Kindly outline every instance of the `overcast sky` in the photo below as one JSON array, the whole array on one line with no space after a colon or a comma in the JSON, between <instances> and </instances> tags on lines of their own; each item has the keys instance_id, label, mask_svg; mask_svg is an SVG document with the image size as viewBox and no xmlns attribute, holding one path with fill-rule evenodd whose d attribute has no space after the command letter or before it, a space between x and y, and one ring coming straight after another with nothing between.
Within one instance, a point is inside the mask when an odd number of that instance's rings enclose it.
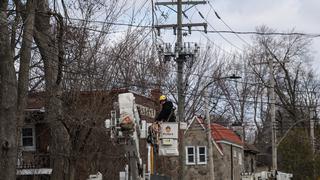
<instances>
[{"instance_id":1,"label":"overcast sky","mask_svg":"<svg viewBox=\"0 0 320 180\"><path fill-rule=\"evenodd\" d=\"M227 24L235 31L255 31L256 26L265 25L279 32L285 32L294 29L298 32L320 34L320 0L210 0L209 2ZM187 12L188 17L194 22L203 22L197 11L199 10L208 20L213 27L217 30L229 30L220 20L215 17L214 12L208 4L206 5L198 5L197 9L191 10ZM311 49L314 53L314 64L320 69L320 37L313 39L313 44ZM236 48L229 44L218 35L210 35L210 39L223 48L227 50L236 50ZM225 38L238 47L242 48L245 43L235 36L224 34ZM200 34L195 33L185 40L205 40ZM240 36L247 41L251 43L251 36L245 35ZM175 19L175 13L171 11L172 17L170 18ZM162 11L167 8L161 7ZM184 18L185 23L189 21ZM213 29L208 26L209 31Z\"/></svg>"}]
</instances>

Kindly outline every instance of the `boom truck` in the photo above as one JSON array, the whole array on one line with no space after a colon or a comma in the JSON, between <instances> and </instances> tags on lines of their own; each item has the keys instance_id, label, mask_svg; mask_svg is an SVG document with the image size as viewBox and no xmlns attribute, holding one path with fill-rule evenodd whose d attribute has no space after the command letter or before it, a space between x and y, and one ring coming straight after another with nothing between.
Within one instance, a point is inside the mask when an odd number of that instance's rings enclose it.
<instances>
[{"instance_id":1,"label":"boom truck","mask_svg":"<svg viewBox=\"0 0 320 180\"><path fill-rule=\"evenodd\" d=\"M164 122L159 124L159 129L156 131L152 130L152 124L140 119L140 117L134 95L133 93L123 93L118 95L118 110L111 111L111 118L105 121L105 126L110 132L111 139L125 145L125 150L129 160L128 164L124 167L124 171L120 172L120 180L152 180L156 172L155 173L156 156L179 156L178 145L178 123L174 122ZM143 164L141 157L141 152L139 148L139 141L141 140L147 141L147 163ZM116 117L118 113L120 117Z\"/></svg>"}]
</instances>

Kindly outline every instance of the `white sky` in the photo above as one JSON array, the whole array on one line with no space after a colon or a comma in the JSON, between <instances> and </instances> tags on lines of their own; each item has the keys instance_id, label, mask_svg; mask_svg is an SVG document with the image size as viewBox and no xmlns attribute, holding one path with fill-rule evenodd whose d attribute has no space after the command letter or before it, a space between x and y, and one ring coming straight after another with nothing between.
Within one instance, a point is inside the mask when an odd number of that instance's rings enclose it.
<instances>
[{"instance_id":1,"label":"white sky","mask_svg":"<svg viewBox=\"0 0 320 180\"><path fill-rule=\"evenodd\" d=\"M255 31L256 26L265 25L279 32L286 32L294 29L298 32L320 34L320 0L210 0L209 2L215 9L223 20L235 31ZM188 17L194 22L204 22L198 14L197 9L205 16L211 25L217 30L229 30L214 14L214 12L208 4L206 5L198 5L196 10L195 8L187 12ZM320 69L320 37L313 39L313 43L311 50L314 54L314 63L315 70ZM229 51L236 50L235 48L224 40L218 35L209 34L210 39L223 48ZM223 34L228 40L238 47L243 48L244 42L234 35ZM207 41L200 33L194 33L186 38L185 41ZM172 37L170 38L165 37L173 33L171 30L164 34L162 39L172 41ZM170 15L170 22L174 22L176 14L172 11L169 10ZM251 35L241 35L241 37L250 43L251 41ZM164 7L159 8L166 13L168 9ZM184 22L187 23L190 21L184 18ZM213 30L209 25L207 30ZM318 70L317 74L320 74L320 70ZM157 0L161 2L165 0ZM160 14L158 10L158 15Z\"/></svg>"}]
</instances>

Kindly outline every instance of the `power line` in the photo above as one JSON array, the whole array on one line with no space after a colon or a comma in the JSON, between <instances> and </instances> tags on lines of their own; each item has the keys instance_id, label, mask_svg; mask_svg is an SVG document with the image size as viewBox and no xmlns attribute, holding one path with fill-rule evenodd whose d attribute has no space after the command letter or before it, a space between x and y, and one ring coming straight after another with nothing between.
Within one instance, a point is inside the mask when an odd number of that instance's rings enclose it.
<instances>
[{"instance_id":1,"label":"power line","mask_svg":"<svg viewBox=\"0 0 320 180\"><path fill-rule=\"evenodd\" d=\"M217 79L210 76L207 76L196 74L190 74L193 75L197 76L208 77L213 79ZM145 37L141 39L141 41L137 44L139 44L147 37L150 32L145 36ZM96 52L102 54L106 55L106 53L103 53L99 51ZM146 63L139 62L135 62L138 63L142 64L147 65ZM49 53L52 53L56 55L59 55L54 52L49 51L51 52ZM239 82L242 83L247 83L245 82ZM27 40L32 41L32 40L27 39ZM170 71L173 72L177 72L175 71ZM255 86L257 83L254 83ZM71 43L67 42L70 44L73 44Z\"/></svg>"},{"instance_id":2,"label":"power line","mask_svg":"<svg viewBox=\"0 0 320 180\"><path fill-rule=\"evenodd\" d=\"M215 46L222 51L230 55L234 56L238 56L240 59L241 57L236 54L230 52L226 50L219 46L214 42L207 36L207 30L199 30L196 26L196 30L194 30L192 29L191 31L197 31L202 33L202 34L207 40L208 41L213 45ZM184 31L191 32L189 31L191 30L181 29ZM191 22L191 21L188 17L184 16L189 20L187 21Z\"/></svg>"},{"instance_id":3,"label":"power line","mask_svg":"<svg viewBox=\"0 0 320 180\"><path fill-rule=\"evenodd\" d=\"M211 95L205 96L199 93L184 93L184 95L187 95L195 97L202 97L209 98L220 99L230 101L242 102L253 103L257 103L255 102L266 104L271 104L270 102L266 101L260 101L262 100L256 101L252 100L248 100L249 98L251 99L254 97L249 97L245 100L240 99L236 98L225 97L225 95ZM121 85L117 87L122 88L126 88L135 87L148 89L150 86L157 86L160 84L154 83L149 83L142 85L138 85L137 83L121 81L115 81L118 83L122 83L126 85ZM273 103L276 105L282 107L280 106L284 106L283 104L277 103ZM177 94L177 92L175 91L169 93L173 94ZM165 87L170 88L170 87L163 85L161 86ZM306 106L298 106L301 107L308 107ZM316 106L320 107L320 104ZM149 87L147 87L148 85Z\"/></svg>"},{"instance_id":4,"label":"power line","mask_svg":"<svg viewBox=\"0 0 320 180\"><path fill-rule=\"evenodd\" d=\"M143 28L152 28L152 26L150 25L144 25L129 23L122 23L110 22L95 20L90 20L75 18L69 18L67 19L78 21L84 21L92 23L98 23L111 25L122 26L132 27Z\"/></svg>"},{"instance_id":5,"label":"power line","mask_svg":"<svg viewBox=\"0 0 320 180\"><path fill-rule=\"evenodd\" d=\"M206 76L198 74L193 73L189 75L195 76L199 76L211 78L214 79L216 79L210 76ZM150 30L149 33L146 34L140 41L140 42L137 43L136 48L137 48L140 43L149 35L147 34L150 34ZM45 50L48 52L53 55L54 55L58 56L57 52L53 52L49 50ZM106 55L110 55L106 53L104 53L106 52L96 51L99 54ZM147 64L142 62L134 61L134 63L145 65L147 65ZM73 43L68 42L70 41L64 40L64 42L68 44L73 45ZM33 40L29 39L25 39L25 40L33 42ZM82 27L78 27L81 29L86 29L88 28ZM172 71L169 72L176 73L178 72L176 71L170 70ZM99 31L99 30L96 32L106 32L104 31ZM50 35L45 34L48 36ZM90 30L92 29L87 29ZM28 33L30 32L25 32ZM55 49L57 50L56 47Z\"/></svg>"},{"instance_id":6,"label":"power line","mask_svg":"<svg viewBox=\"0 0 320 180\"><path fill-rule=\"evenodd\" d=\"M217 33L236 34L254 35L269 36L274 36L272 35L281 36L294 36L292 35L306 36L309 38L316 38L320 37L320 34L314 33L305 33L295 32L291 33L277 32L266 32L248 31L242 31L224 30L207 30L208 33ZM130 23L117 23L113 22L95 21L91 20L87 22L100 23L101 23L113 25L124 26L129 26L141 28L155 28L151 25L142 25ZM69 19L81 21L87 21L83 19L72 18ZM204 30L195 30L193 29L190 31L205 32ZM181 29L184 31L189 31L191 30L185 29Z\"/></svg>"},{"instance_id":7,"label":"power line","mask_svg":"<svg viewBox=\"0 0 320 180\"><path fill-rule=\"evenodd\" d=\"M135 50L138 46L140 44L146 39L149 34L150 34L151 30L137 43L137 44L133 50ZM44 50L50 54L57 56L58 56L60 55L56 52L53 52L49 50ZM70 41L64 40L63 41L63 42L70 45L74 45L75 44L68 42ZM103 52L97 51L96 51L97 53L105 55L110 55L108 54ZM109 32L98 30L94 30L101 33L107 33ZM33 40L31 39L26 38L24 39L33 43ZM80 27L78 28L81 29L87 29L85 26L84 28ZM50 35L44 33L46 36L51 37ZM28 33L33 35L33 33L27 32L25 33ZM56 50L59 50L55 47L52 47ZM92 29L88 29L88 30L92 31ZM42 41L42 39L38 39L41 41ZM8 29L12 30L11 28ZM10 37L10 34L6 34L9 35Z\"/></svg>"},{"instance_id":8,"label":"power line","mask_svg":"<svg viewBox=\"0 0 320 180\"><path fill-rule=\"evenodd\" d=\"M320 33L308 33L294 32L290 33L280 32L267 32L247 31L241 31L223 30L207 30L207 33L220 33L225 34L223 33L230 34L238 34L251 35L270 36L291 36L296 35L301 36L305 36L309 38L318 38L320 37ZM65 18L64 16L64 19L68 19L76 21L86 21L92 23L97 23L113 25L120 26L128 26L140 28L155 28L151 25L144 25L129 23L124 23L110 22L95 20L88 20L77 18ZM25 12L25 10L1 10L4 11L10 11ZM192 30L191 31L200 32L205 32L204 30L194 29L190 29ZM48 13L40 12L35 12L37 13L41 13L47 15L48 15ZM185 29L182 29L182 30L187 32L190 31L191 30Z\"/></svg>"},{"instance_id":9,"label":"power line","mask_svg":"<svg viewBox=\"0 0 320 180\"><path fill-rule=\"evenodd\" d=\"M100 33L105 34L111 34L122 33L126 32L126 30L114 31L105 31L91 28L87 27L79 27L72 25L67 25L67 27L69 27L77 29L82 29L86 30Z\"/></svg>"},{"instance_id":10,"label":"power line","mask_svg":"<svg viewBox=\"0 0 320 180\"><path fill-rule=\"evenodd\" d=\"M212 44L222 51L232 56L238 56L236 57L241 58L239 55L228 51L218 45L212 40L211 40L205 32L206 31L199 30L195 30L193 31L198 31L202 33L202 37L203 36Z\"/></svg>"},{"instance_id":11,"label":"power line","mask_svg":"<svg viewBox=\"0 0 320 180\"><path fill-rule=\"evenodd\" d=\"M192 76L196 76L200 77L209 78L213 80L219 80L219 78L215 78L211 76L202 75L202 74L191 73L190 75ZM229 81L233 81L237 83L247 84L254 85L259 85L257 84L266 85L263 83L254 83L246 82L235 80L230 79ZM145 63L143 63L145 62L134 61L134 63L145 65L149 65ZM137 44L140 44L150 33L149 31L146 36L142 38L140 42ZM55 52L53 52L48 50L46 51L50 53L50 54L57 55L57 56L59 55ZM97 53L104 55L108 55L108 54L103 52L97 51ZM169 71L172 73L177 73L177 71L171 70ZM73 44L72 43L65 41L66 42L69 44ZM31 40L27 39L26 40L34 42ZM301 92L307 92L305 91L298 91ZM135 46L138 47L138 46L139 45ZM63 71L66 72L68 71Z\"/></svg>"},{"instance_id":12,"label":"power line","mask_svg":"<svg viewBox=\"0 0 320 180\"><path fill-rule=\"evenodd\" d=\"M309 33L293 32L289 33L281 32L267 32L249 31L242 31L224 30L207 30L208 33L217 33L236 34L254 35L269 36L275 35L278 36L291 36L293 35L306 36L310 38L316 38L320 37L320 33ZM87 20L75 18L69 18L72 20L85 21L95 23L100 23L113 25L124 26L129 26L143 28L155 28L151 25L142 25L130 23L122 23L108 22L93 20ZM203 30L196 30L192 29L191 31L206 32ZM185 29L181 29L184 31L189 31L191 30Z\"/></svg>"},{"instance_id":13,"label":"power line","mask_svg":"<svg viewBox=\"0 0 320 180\"><path fill-rule=\"evenodd\" d=\"M221 19L221 23L222 21L223 23L227 28L233 32L235 31L220 17L222 16L219 16L219 15L216 11L212 4L211 4L209 0L208 3L211 8L214 12L216 16L220 21ZM250 46L251 46L250 43L249 43L240 36L237 34L235 34L238 38L246 44Z\"/></svg>"},{"instance_id":14,"label":"power line","mask_svg":"<svg viewBox=\"0 0 320 180\"><path fill-rule=\"evenodd\" d=\"M228 43L232 46L241 51L243 51L243 50L234 44L225 37L220 33L218 32L218 35ZM205 21L214 31L218 31L213 27L213 25L211 25L211 23L206 19L205 18L200 11L196 8L195 8L199 14L202 19L205 20Z\"/></svg>"},{"instance_id":15,"label":"power line","mask_svg":"<svg viewBox=\"0 0 320 180\"><path fill-rule=\"evenodd\" d=\"M291 36L295 35L300 36L307 36L309 38L316 38L320 37L320 34L314 33L301 33L297 32L295 33L291 33L273 32L266 32L248 31L237 31L219 30L214 31L210 30L207 30L208 33L221 33L238 34L254 35L267 36ZM204 30L190 30L192 31L196 31L205 32ZM186 29L185 31L187 31Z\"/></svg>"},{"instance_id":16,"label":"power line","mask_svg":"<svg viewBox=\"0 0 320 180\"><path fill-rule=\"evenodd\" d=\"M229 30L231 31L225 30L214 30L212 31L208 31L208 33L224 33L241 34L254 35L269 36L273 35L288 36L295 35L306 36L310 38L316 38L320 37L320 33L302 33L298 32L294 33L272 32L267 32L247 31L235 31ZM129 26L141 28L153 28L152 25L144 25L129 23L122 23L110 22L95 20L89 20L77 18L65 18L64 16L64 19L69 19L79 21L85 21L93 23L98 23L114 25L123 26ZM27 10L2 10L0 11L15 12L24 12ZM47 15L48 15L48 13L42 12L34 12L37 13L41 13ZM193 31L199 31L204 32L204 30L190 30ZM185 29L184 29L184 31L190 31Z\"/></svg>"},{"instance_id":17,"label":"power line","mask_svg":"<svg viewBox=\"0 0 320 180\"><path fill-rule=\"evenodd\" d=\"M208 76L200 74L193 73L189 75L194 76L209 78L213 80L219 80L219 78L215 78L211 76ZM229 81L232 81L238 83L254 85L259 85L257 84L266 85L263 83L254 83L246 82L235 80L230 79ZM149 35L147 34L150 34L150 30L149 33L146 34L146 36L141 39L139 43L138 41L136 48L137 48L140 43L144 41L143 40ZM134 63L145 65L149 65L145 63L143 63L145 62L134 61ZM103 55L107 55L109 54L99 51L96 52ZM54 54L52 55L57 55L57 56L59 55L54 52L50 51L48 52ZM177 71L171 70L169 71L172 73L177 73ZM305 91L298 91L301 92L307 92ZM67 43L72 44L72 43L67 42ZM64 72L66 72L65 70Z\"/></svg>"}]
</instances>

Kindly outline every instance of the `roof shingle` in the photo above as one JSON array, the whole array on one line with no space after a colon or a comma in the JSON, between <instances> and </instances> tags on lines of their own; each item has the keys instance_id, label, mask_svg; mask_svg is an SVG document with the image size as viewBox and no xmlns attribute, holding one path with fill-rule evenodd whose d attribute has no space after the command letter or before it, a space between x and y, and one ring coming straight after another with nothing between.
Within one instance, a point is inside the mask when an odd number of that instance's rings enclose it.
<instances>
[{"instance_id":1,"label":"roof shingle","mask_svg":"<svg viewBox=\"0 0 320 180\"><path fill-rule=\"evenodd\" d=\"M231 130L221 125L214 123L212 125L211 123L212 136L213 138L216 142L221 141L225 141L236 144L242 146L243 144L243 143L239 136L237 135Z\"/></svg>"}]
</instances>

